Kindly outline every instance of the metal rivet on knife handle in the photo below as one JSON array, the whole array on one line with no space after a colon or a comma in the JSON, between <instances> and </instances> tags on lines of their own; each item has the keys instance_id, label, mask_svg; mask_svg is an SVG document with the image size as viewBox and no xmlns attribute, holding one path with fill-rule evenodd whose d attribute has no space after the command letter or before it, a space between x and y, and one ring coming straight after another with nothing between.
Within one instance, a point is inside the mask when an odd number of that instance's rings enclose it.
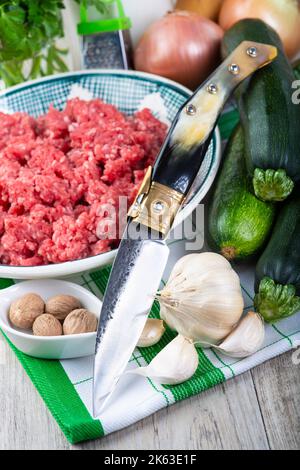
<instances>
[{"instance_id":1,"label":"metal rivet on knife handle","mask_svg":"<svg viewBox=\"0 0 300 470\"><path fill-rule=\"evenodd\" d=\"M211 94L216 94L218 92L218 88L216 84L212 83L210 83L207 87L207 91Z\"/></svg>"},{"instance_id":2,"label":"metal rivet on knife handle","mask_svg":"<svg viewBox=\"0 0 300 470\"><path fill-rule=\"evenodd\" d=\"M152 205L153 211L158 214L159 214L163 212L165 208L165 204L161 201L155 201Z\"/></svg>"},{"instance_id":3,"label":"metal rivet on knife handle","mask_svg":"<svg viewBox=\"0 0 300 470\"><path fill-rule=\"evenodd\" d=\"M229 72L233 74L234 75L238 75L240 71L240 67L237 64L233 63L228 66L228 68Z\"/></svg>"},{"instance_id":4,"label":"metal rivet on knife handle","mask_svg":"<svg viewBox=\"0 0 300 470\"><path fill-rule=\"evenodd\" d=\"M258 53L258 49L255 47L248 47L246 51L249 56L253 58L257 57Z\"/></svg>"},{"instance_id":5,"label":"metal rivet on knife handle","mask_svg":"<svg viewBox=\"0 0 300 470\"><path fill-rule=\"evenodd\" d=\"M196 111L196 107L192 104L188 104L186 107L186 113L189 115L195 115L197 110Z\"/></svg>"}]
</instances>

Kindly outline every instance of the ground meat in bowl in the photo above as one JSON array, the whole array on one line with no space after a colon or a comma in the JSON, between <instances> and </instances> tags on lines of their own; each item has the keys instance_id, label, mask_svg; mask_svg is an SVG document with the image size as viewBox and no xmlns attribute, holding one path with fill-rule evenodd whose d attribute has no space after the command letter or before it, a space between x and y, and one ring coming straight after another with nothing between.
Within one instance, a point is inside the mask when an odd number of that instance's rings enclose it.
<instances>
[{"instance_id":1,"label":"ground meat in bowl","mask_svg":"<svg viewBox=\"0 0 300 470\"><path fill-rule=\"evenodd\" d=\"M114 235L108 237L107 227L112 219L108 207L114 208L115 221L118 221L120 196L126 197L128 205L132 203L147 167L153 163L166 135L166 126L153 116L150 110L145 109L127 117L113 106L98 99L84 101L76 98L68 101L64 110L60 111L50 107L48 113L35 119L25 113L0 114L0 263L19 266L31 266L69 261L103 253L117 246L119 235L116 226Z\"/></svg>"}]
</instances>

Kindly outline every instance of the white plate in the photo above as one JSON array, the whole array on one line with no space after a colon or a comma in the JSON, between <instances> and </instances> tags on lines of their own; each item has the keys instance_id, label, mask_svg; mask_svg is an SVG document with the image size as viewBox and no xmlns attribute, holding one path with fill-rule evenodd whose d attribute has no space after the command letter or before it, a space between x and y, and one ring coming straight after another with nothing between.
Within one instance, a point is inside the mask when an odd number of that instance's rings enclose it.
<instances>
[{"instance_id":1,"label":"white plate","mask_svg":"<svg viewBox=\"0 0 300 470\"><path fill-rule=\"evenodd\" d=\"M91 333L52 337L43 337L35 336L29 331L16 328L11 325L8 316L9 307L13 301L27 293L32 292L39 294L45 301L50 297L55 295L62 294L72 295L79 299L84 307L99 318L102 305L102 302L88 290L76 284L65 281L55 280L41 280L37 281L27 281L18 283L6 289L0 290L0 327L11 342L22 352L34 357L46 359L66 359L87 356L94 354L95 347L96 333Z\"/></svg>"},{"instance_id":2,"label":"white plate","mask_svg":"<svg viewBox=\"0 0 300 470\"><path fill-rule=\"evenodd\" d=\"M145 97L153 93L159 93L163 99L168 113L168 121L173 120L179 108L191 94L190 90L175 82L158 76L136 71L102 70L89 70L60 74L31 81L0 92L0 110L6 112L21 111L26 112L34 116L38 116L46 112L50 104L61 109L70 94L74 85L82 87L95 97L99 97L115 105L123 112L131 114L137 110ZM56 264L28 267L0 265L0 277L16 279L36 279L64 277L97 269L102 266L112 263L117 250L82 259ZM205 196L212 184L217 173L221 158L221 141L219 131L216 127L212 143L189 195L188 199L189 203L181 209L175 220L175 225L180 223L189 216Z\"/></svg>"}]
</instances>

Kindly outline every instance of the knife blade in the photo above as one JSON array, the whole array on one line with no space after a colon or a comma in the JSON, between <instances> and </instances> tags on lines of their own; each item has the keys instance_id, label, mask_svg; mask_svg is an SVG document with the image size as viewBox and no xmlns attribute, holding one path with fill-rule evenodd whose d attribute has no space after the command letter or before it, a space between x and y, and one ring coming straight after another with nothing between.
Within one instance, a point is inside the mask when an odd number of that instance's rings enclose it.
<instances>
[{"instance_id":1,"label":"knife blade","mask_svg":"<svg viewBox=\"0 0 300 470\"><path fill-rule=\"evenodd\" d=\"M176 215L189 191L197 175L207 150L219 115L232 91L245 79L258 69L274 60L277 54L277 49L269 45L244 40L182 107L177 114L155 163L154 168L149 167L134 203L128 213L128 223L113 266L105 294L98 327L94 368L93 399L95 417L99 416L103 408L108 401L136 345L145 323L167 262L168 252L165 240L173 224ZM133 236L130 229L139 227L140 237Z\"/></svg>"},{"instance_id":2,"label":"knife blade","mask_svg":"<svg viewBox=\"0 0 300 470\"><path fill-rule=\"evenodd\" d=\"M96 353L94 367L94 416L98 416L106 401L114 389L119 377L123 372L138 341L141 334L162 278L169 254L169 249L164 240L160 240L158 235L157 240L149 239L147 230L143 230L138 239L132 238L130 231L131 225L135 222L129 222L118 250L112 269L103 303L100 322L97 334Z\"/></svg>"}]
</instances>

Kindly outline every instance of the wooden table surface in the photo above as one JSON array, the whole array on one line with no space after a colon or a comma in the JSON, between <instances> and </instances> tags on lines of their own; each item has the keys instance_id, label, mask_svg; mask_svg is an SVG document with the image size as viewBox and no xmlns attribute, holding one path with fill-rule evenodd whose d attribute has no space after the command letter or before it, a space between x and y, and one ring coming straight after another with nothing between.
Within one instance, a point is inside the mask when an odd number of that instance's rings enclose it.
<instances>
[{"instance_id":1,"label":"wooden table surface","mask_svg":"<svg viewBox=\"0 0 300 470\"><path fill-rule=\"evenodd\" d=\"M147 449L151 450L245 449L300 449L300 366L293 365L291 352L276 358L240 376L203 393L161 411L124 430L117 432L102 439L73 446L68 443L21 366L4 341L0 338L1 355L2 359L0 366L0 449L99 449L114 450Z\"/></svg>"}]
</instances>

